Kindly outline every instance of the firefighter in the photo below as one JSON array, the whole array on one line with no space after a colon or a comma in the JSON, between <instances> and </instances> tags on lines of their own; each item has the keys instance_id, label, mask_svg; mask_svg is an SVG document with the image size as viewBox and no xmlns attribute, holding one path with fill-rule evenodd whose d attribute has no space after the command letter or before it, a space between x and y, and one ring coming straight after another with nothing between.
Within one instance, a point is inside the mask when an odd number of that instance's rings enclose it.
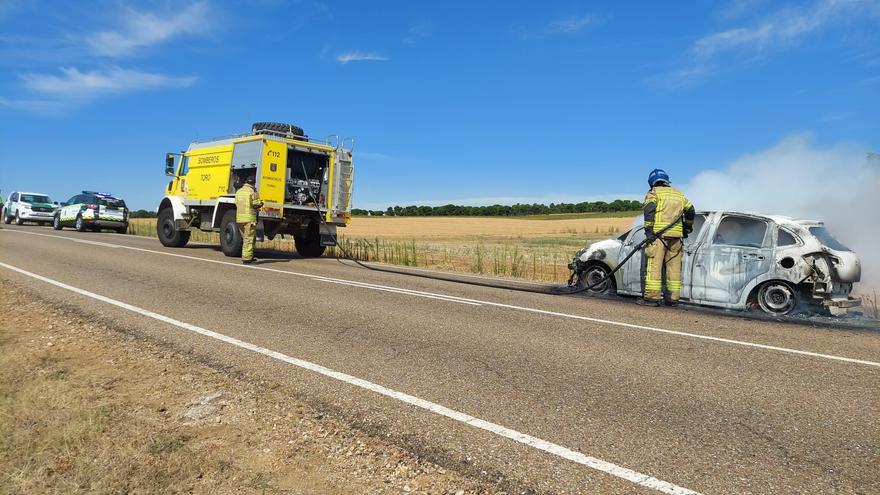
<instances>
[{"instance_id":1,"label":"firefighter","mask_svg":"<svg viewBox=\"0 0 880 495\"><path fill-rule=\"evenodd\" d=\"M679 301L681 286L681 269L683 241L692 230L695 213L693 206L683 194L671 186L668 174L663 169L655 169L649 174L648 181L650 189L646 196L644 207L644 226L648 242L644 254L646 259L643 297L638 300L639 305L652 306L659 306L662 299L667 305L673 306Z\"/></svg>"},{"instance_id":2,"label":"firefighter","mask_svg":"<svg viewBox=\"0 0 880 495\"><path fill-rule=\"evenodd\" d=\"M237 191L235 195L236 215L236 222L242 237L242 264L250 264L255 261L254 254L254 249L256 237L256 231L257 213L263 205L254 187L255 181L255 176L248 176L244 183Z\"/></svg>"}]
</instances>

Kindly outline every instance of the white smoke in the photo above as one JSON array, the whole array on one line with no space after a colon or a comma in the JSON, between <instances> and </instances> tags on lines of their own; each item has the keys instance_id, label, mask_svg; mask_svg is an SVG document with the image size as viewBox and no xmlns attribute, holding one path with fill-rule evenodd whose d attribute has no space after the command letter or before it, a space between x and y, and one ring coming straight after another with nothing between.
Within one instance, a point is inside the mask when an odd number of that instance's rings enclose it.
<instances>
[{"instance_id":1,"label":"white smoke","mask_svg":"<svg viewBox=\"0 0 880 495\"><path fill-rule=\"evenodd\" d=\"M862 277L863 287L880 288L880 175L880 160L868 160L866 148L852 145L837 145L826 148L817 148L810 134L800 134L786 137L769 149L740 157L721 170L712 170L699 173L681 188L698 209L718 209L778 214L824 221L831 233L860 256L863 268Z\"/></svg>"}]
</instances>

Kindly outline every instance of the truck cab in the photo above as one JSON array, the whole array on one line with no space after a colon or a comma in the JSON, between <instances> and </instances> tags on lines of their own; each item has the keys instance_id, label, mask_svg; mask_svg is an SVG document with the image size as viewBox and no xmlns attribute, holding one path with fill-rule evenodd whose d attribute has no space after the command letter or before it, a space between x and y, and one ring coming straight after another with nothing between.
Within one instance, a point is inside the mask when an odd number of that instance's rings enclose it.
<instances>
[{"instance_id":1,"label":"truck cab","mask_svg":"<svg viewBox=\"0 0 880 495\"><path fill-rule=\"evenodd\" d=\"M171 177L158 209L157 234L163 245L173 247L185 246L193 229L219 233L221 248L226 256L240 256L242 241L235 219L235 192L249 176L255 177L255 188L264 204L258 213L258 237L274 238L279 235L292 235L298 252L303 257L319 257L326 247L335 245L337 228L344 227L350 222L353 172L353 158L350 139L317 141L306 136L301 128L289 124L269 123L255 123L250 133L191 143L186 152L166 154L166 175Z\"/></svg>"}]
</instances>

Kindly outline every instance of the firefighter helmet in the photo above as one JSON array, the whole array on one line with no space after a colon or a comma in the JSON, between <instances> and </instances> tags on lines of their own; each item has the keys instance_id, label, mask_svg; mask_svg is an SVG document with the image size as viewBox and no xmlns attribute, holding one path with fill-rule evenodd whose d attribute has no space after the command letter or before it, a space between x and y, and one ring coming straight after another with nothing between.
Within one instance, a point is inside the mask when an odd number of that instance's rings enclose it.
<instances>
[{"instance_id":1,"label":"firefighter helmet","mask_svg":"<svg viewBox=\"0 0 880 495\"><path fill-rule=\"evenodd\" d=\"M660 169L654 169L649 175L648 179L648 183L650 187L654 187L657 182L671 183L668 174L664 170Z\"/></svg>"}]
</instances>

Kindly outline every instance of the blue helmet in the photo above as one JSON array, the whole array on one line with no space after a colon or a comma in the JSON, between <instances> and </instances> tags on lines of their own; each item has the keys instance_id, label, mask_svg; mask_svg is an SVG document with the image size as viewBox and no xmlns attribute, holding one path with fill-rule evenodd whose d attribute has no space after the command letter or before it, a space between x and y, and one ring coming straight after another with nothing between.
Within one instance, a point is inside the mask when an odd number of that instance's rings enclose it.
<instances>
[{"instance_id":1,"label":"blue helmet","mask_svg":"<svg viewBox=\"0 0 880 495\"><path fill-rule=\"evenodd\" d=\"M670 180L668 174L664 170L660 169L655 169L650 172L648 179L648 183L650 187L654 187L657 182L662 181L670 184Z\"/></svg>"}]
</instances>

